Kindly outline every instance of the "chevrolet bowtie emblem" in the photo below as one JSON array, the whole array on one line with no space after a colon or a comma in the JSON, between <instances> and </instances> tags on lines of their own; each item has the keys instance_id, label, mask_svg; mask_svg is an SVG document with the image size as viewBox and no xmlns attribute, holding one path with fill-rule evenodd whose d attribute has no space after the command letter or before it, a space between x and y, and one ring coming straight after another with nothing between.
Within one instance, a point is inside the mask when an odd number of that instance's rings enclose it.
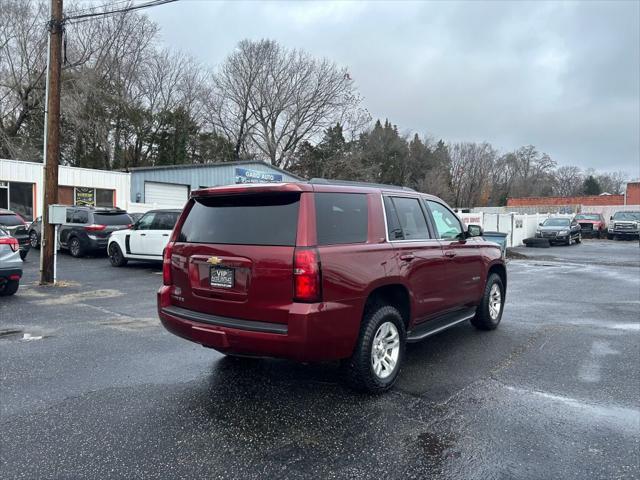
<instances>
[{"instance_id":1,"label":"chevrolet bowtie emblem","mask_svg":"<svg viewBox=\"0 0 640 480\"><path fill-rule=\"evenodd\" d=\"M213 265L217 265L221 263L221 261L218 257L214 256L211 257L207 259L207 263Z\"/></svg>"}]
</instances>

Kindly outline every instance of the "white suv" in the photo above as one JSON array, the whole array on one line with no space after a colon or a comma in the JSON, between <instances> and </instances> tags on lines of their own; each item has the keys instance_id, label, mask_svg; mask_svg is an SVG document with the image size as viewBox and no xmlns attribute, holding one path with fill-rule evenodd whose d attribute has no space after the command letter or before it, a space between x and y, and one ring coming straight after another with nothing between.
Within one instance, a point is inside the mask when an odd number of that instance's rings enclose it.
<instances>
[{"instance_id":1,"label":"white suv","mask_svg":"<svg viewBox=\"0 0 640 480\"><path fill-rule=\"evenodd\" d=\"M161 262L164 248L168 242L173 229L182 210L153 210L148 212L143 216L129 229L113 232L109 238L107 250L112 265L116 267L122 267L130 260L153 261Z\"/></svg>"}]
</instances>

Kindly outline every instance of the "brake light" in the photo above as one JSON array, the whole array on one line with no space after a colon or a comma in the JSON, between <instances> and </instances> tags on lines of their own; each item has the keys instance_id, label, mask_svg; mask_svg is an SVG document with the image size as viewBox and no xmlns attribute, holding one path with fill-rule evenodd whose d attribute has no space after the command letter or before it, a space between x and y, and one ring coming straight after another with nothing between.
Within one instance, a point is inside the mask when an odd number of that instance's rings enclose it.
<instances>
[{"instance_id":1,"label":"brake light","mask_svg":"<svg viewBox=\"0 0 640 480\"><path fill-rule=\"evenodd\" d=\"M169 242L165 248L163 252L163 285L172 285L171 260L173 244L172 242Z\"/></svg>"},{"instance_id":2,"label":"brake light","mask_svg":"<svg viewBox=\"0 0 640 480\"><path fill-rule=\"evenodd\" d=\"M294 280L294 301L312 303L321 301L321 266L318 251L314 248L296 248L294 255L294 264L293 268Z\"/></svg>"},{"instance_id":3,"label":"brake light","mask_svg":"<svg viewBox=\"0 0 640 480\"><path fill-rule=\"evenodd\" d=\"M86 231L100 231L105 230L106 226L106 225L93 224L84 227Z\"/></svg>"},{"instance_id":4,"label":"brake light","mask_svg":"<svg viewBox=\"0 0 640 480\"><path fill-rule=\"evenodd\" d=\"M19 247L19 244L17 239L13 237L1 237L0 240L0 245L9 245L12 251L14 252L18 251Z\"/></svg>"}]
</instances>

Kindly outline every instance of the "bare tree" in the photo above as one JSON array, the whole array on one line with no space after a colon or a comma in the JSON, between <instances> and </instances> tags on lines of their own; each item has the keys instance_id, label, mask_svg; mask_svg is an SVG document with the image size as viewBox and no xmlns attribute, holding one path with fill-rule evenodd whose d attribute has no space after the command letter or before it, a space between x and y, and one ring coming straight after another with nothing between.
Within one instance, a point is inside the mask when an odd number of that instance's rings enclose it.
<instances>
[{"instance_id":1,"label":"bare tree","mask_svg":"<svg viewBox=\"0 0 640 480\"><path fill-rule=\"evenodd\" d=\"M356 121L360 121L362 116L352 115L359 107L361 100L347 71L324 59L315 59L303 51L284 49L274 41L264 40L256 42L246 40L239 43L237 50L227 58L214 78L214 94L210 106L215 125L234 142L236 155L253 151L270 160L272 164L285 168L291 166L293 154L300 142L313 139L328 127L351 117Z\"/></svg>"},{"instance_id":2,"label":"bare tree","mask_svg":"<svg viewBox=\"0 0 640 480\"><path fill-rule=\"evenodd\" d=\"M554 173L554 194L560 196L572 196L580 193L584 179L581 169L575 166L564 166L558 168Z\"/></svg>"}]
</instances>

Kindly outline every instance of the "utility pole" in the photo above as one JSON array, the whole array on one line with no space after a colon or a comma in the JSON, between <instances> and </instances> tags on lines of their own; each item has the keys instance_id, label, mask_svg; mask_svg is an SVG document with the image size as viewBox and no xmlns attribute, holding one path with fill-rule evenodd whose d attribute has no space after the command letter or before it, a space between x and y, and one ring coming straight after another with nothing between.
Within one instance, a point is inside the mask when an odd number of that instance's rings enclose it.
<instances>
[{"instance_id":1,"label":"utility pole","mask_svg":"<svg viewBox=\"0 0 640 480\"><path fill-rule=\"evenodd\" d=\"M40 269L40 284L50 284L54 282L54 255L57 241L53 224L49 224L49 205L57 203L58 189L58 171L60 151L60 103L61 81L62 40L63 30L63 0L51 0L51 18L48 25L49 33L49 43L46 94L45 156L44 175L44 198L42 216L42 231Z\"/></svg>"}]
</instances>

